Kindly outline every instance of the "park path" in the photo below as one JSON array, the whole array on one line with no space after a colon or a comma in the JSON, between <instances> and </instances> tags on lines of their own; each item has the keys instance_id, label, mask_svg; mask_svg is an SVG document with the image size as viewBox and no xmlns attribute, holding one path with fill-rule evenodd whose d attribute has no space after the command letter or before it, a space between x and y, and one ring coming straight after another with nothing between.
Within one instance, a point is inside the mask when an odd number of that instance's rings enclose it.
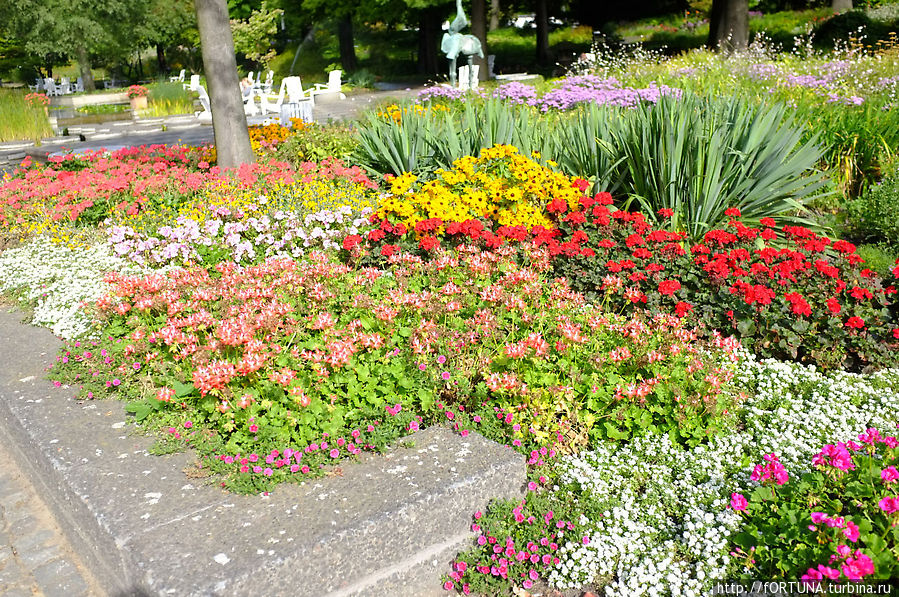
<instances>
[{"instance_id":1,"label":"park path","mask_svg":"<svg viewBox=\"0 0 899 597\"><path fill-rule=\"evenodd\" d=\"M147 118L68 127L70 135L43 140L41 147L35 147L33 142L0 142L0 173L13 170L28 154L38 159L48 154L63 151L76 151L95 150L103 148L116 149L123 147L159 144L176 144L198 145L213 142L213 130L210 123L202 123L192 116L185 115L163 118ZM313 107L313 118L318 123L354 119L363 111L385 102L405 100L415 97L423 86L405 87L391 83L388 89L352 94L344 100L320 102ZM252 116L248 118L249 124L259 124L265 119L260 116Z\"/></svg>"}]
</instances>

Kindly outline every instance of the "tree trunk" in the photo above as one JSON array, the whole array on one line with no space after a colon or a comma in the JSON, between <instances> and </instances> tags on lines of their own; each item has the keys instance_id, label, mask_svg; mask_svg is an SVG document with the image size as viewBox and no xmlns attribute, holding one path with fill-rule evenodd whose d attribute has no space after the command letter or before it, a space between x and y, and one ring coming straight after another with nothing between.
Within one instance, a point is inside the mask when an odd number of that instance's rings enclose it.
<instances>
[{"instance_id":1,"label":"tree trunk","mask_svg":"<svg viewBox=\"0 0 899 597\"><path fill-rule=\"evenodd\" d=\"M727 53L735 51L744 50L748 47L748 0L713 0L710 22L710 30L707 44L709 48L722 50Z\"/></svg>"},{"instance_id":2,"label":"tree trunk","mask_svg":"<svg viewBox=\"0 0 899 597\"><path fill-rule=\"evenodd\" d=\"M166 60L165 49L162 44L156 44L157 64L158 71L163 74L168 74L170 70Z\"/></svg>"},{"instance_id":3,"label":"tree trunk","mask_svg":"<svg viewBox=\"0 0 899 597\"><path fill-rule=\"evenodd\" d=\"M194 0L205 74L208 84L218 165L227 168L233 168L245 163L254 163L255 159L251 146L240 88L234 48L227 7L225 0Z\"/></svg>"},{"instance_id":4,"label":"tree trunk","mask_svg":"<svg viewBox=\"0 0 899 597\"><path fill-rule=\"evenodd\" d=\"M90 59L87 51L84 46L79 46L77 50L77 59L82 79L82 83L85 91L94 91L96 88L95 82L92 75Z\"/></svg>"},{"instance_id":5,"label":"tree trunk","mask_svg":"<svg viewBox=\"0 0 899 597\"><path fill-rule=\"evenodd\" d=\"M493 31L499 28L500 12L500 0L490 0L489 22L488 29L489 31Z\"/></svg>"},{"instance_id":6,"label":"tree trunk","mask_svg":"<svg viewBox=\"0 0 899 597\"><path fill-rule=\"evenodd\" d=\"M486 0L472 0L471 34L479 39L484 55L484 59L474 55L474 64L479 66L479 81L484 81L488 80L488 70L486 57L488 52L486 36L487 30L487 23Z\"/></svg>"},{"instance_id":7,"label":"tree trunk","mask_svg":"<svg viewBox=\"0 0 899 597\"><path fill-rule=\"evenodd\" d=\"M547 65L550 61L548 36L549 20L547 0L536 0L535 22L536 26L536 59L538 64L543 65Z\"/></svg>"},{"instance_id":8,"label":"tree trunk","mask_svg":"<svg viewBox=\"0 0 899 597\"><path fill-rule=\"evenodd\" d=\"M853 4L852 0L832 0L832 8L834 12L840 13L848 11L853 10Z\"/></svg>"},{"instance_id":9,"label":"tree trunk","mask_svg":"<svg viewBox=\"0 0 899 597\"><path fill-rule=\"evenodd\" d=\"M443 56L438 56L439 42L438 36L441 30L441 15L439 7L423 8L420 14L419 25L419 41L417 69L419 73L431 75L446 71L440 68Z\"/></svg>"},{"instance_id":10,"label":"tree trunk","mask_svg":"<svg viewBox=\"0 0 899 597\"><path fill-rule=\"evenodd\" d=\"M357 68L357 59L354 46L354 37L352 19L352 15L347 15L338 21L338 31L339 51L341 64L345 72L354 72Z\"/></svg>"}]
</instances>

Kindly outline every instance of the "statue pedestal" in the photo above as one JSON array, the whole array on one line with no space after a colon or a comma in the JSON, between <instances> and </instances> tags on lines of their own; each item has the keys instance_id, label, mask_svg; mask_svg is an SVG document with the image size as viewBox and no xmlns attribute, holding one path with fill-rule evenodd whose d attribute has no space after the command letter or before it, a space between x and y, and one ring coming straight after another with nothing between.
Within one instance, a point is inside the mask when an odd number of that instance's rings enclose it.
<instances>
[{"instance_id":1,"label":"statue pedestal","mask_svg":"<svg viewBox=\"0 0 899 597\"><path fill-rule=\"evenodd\" d=\"M479 84L479 65L472 65L470 74L469 70L469 66L465 65L458 69L458 88L463 90L474 89L478 88Z\"/></svg>"}]
</instances>

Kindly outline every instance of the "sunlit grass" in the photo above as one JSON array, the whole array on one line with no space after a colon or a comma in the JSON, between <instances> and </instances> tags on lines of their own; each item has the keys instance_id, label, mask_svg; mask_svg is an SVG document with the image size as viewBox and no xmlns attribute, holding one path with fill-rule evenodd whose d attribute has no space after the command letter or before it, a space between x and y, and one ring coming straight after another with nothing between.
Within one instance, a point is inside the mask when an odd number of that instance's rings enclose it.
<instances>
[{"instance_id":1,"label":"sunlit grass","mask_svg":"<svg viewBox=\"0 0 899 597\"><path fill-rule=\"evenodd\" d=\"M24 100L25 92L20 90L6 90L0 89L0 141L35 140L51 136L53 133L47 113L43 107L32 107Z\"/></svg>"}]
</instances>

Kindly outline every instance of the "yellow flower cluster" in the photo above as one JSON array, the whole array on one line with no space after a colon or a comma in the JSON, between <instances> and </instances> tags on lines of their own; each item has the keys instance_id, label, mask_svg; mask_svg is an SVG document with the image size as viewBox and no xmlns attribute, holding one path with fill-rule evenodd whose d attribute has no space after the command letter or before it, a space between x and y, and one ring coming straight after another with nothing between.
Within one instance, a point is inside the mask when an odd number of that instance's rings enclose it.
<instances>
[{"instance_id":1,"label":"yellow flower cluster","mask_svg":"<svg viewBox=\"0 0 899 597\"><path fill-rule=\"evenodd\" d=\"M266 125L252 125L248 127L249 135L251 144L254 154L258 156L268 152L272 152L277 146L288 138L292 133L291 129L282 126L278 124L268 124Z\"/></svg>"},{"instance_id":2,"label":"yellow flower cluster","mask_svg":"<svg viewBox=\"0 0 899 597\"><path fill-rule=\"evenodd\" d=\"M397 104L390 104L377 112L377 117L397 123L401 123L404 115L425 116L429 108L433 112L438 111L449 112L449 107L439 104L434 104L428 108L421 105L413 105L402 107Z\"/></svg>"},{"instance_id":3,"label":"yellow flower cluster","mask_svg":"<svg viewBox=\"0 0 899 597\"><path fill-rule=\"evenodd\" d=\"M271 153L284 141L293 134L311 125L307 125L300 119L291 119L293 128L284 127L278 124L258 125L249 125L248 129L252 150L257 157L262 157ZM201 160L213 165L217 162L217 153L214 145L208 145L196 149Z\"/></svg>"},{"instance_id":4,"label":"yellow flower cluster","mask_svg":"<svg viewBox=\"0 0 899 597\"><path fill-rule=\"evenodd\" d=\"M455 161L451 170L438 170L434 179L418 185L416 177L409 172L392 180L388 194L381 199L376 212L379 218L386 218L395 224L401 222L412 229L418 221L431 218L439 218L446 222L463 222L469 219L485 218L499 226L523 226L529 229L539 225L549 228L551 224L545 208L553 200L564 200L571 210L577 207L581 194L572 184L572 179L554 171L521 154L512 146L499 145L482 150L480 157L466 156Z\"/></svg>"}]
</instances>

